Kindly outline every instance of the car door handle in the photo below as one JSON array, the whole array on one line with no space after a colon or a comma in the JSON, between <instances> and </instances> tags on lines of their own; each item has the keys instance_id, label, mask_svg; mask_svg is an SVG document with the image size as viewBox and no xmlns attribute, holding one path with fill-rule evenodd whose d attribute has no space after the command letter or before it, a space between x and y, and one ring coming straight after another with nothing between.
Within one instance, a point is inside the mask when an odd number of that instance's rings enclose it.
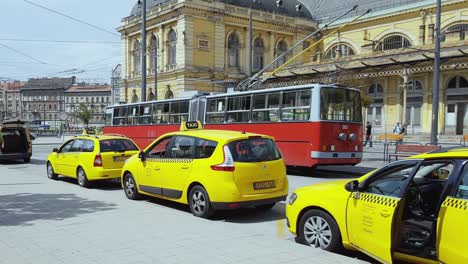
<instances>
[{"instance_id":1,"label":"car door handle","mask_svg":"<svg viewBox=\"0 0 468 264\"><path fill-rule=\"evenodd\" d=\"M389 217L391 214L391 212L382 211L381 213L380 211L380 215L385 218Z\"/></svg>"},{"instance_id":2,"label":"car door handle","mask_svg":"<svg viewBox=\"0 0 468 264\"><path fill-rule=\"evenodd\" d=\"M160 167L154 167L154 170L160 170Z\"/></svg>"},{"instance_id":3,"label":"car door handle","mask_svg":"<svg viewBox=\"0 0 468 264\"><path fill-rule=\"evenodd\" d=\"M190 167L185 165L180 168L184 169L188 169Z\"/></svg>"}]
</instances>

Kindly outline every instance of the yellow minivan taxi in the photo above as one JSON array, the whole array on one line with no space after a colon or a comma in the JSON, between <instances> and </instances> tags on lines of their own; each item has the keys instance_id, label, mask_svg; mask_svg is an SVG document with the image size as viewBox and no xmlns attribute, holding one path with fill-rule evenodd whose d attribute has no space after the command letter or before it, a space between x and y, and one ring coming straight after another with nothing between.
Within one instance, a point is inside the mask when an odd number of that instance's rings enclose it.
<instances>
[{"instance_id":1,"label":"yellow minivan taxi","mask_svg":"<svg viewBox=\"0 0 468 264\"><path fill-rule=\"evenodd\" d=\"M286 168L281 154L272 137L258 134L231 131L202 129L200 122L182 122L181 131L162 135L137 156L133 156L127 161L122 170L122 183L126 196L130 199L138 199L142 194L170 200L189 205L191 211L196 217L209 218L215 210L226 209L234 209L242 207L254 207L264 209L270 209L279 201L285 200L288 190L288 182L286 174Z\"/></svg>"},{"instance_id":2,"label":"yellow minivan taxi","mask_svg":"<svg viewBox=\"0 0 468 264\"><path fill-rule=\"evenodd\" d=\"M369 173L356 180L342 180L318 184L297 189L290 197L286 209L287 223L291 232L297 235L298 242L331 251L337 251L344 248L361 251L383 263L403 262L418 263L468 263L468 231L466 227L468 223L468 149L444 149L414 156L406 160L394 162L382 168Z\"/></svg>"},{"instance_id":3,"label":"yellow minivan taxi","mask_svg":"<svg viewBox=\"0 0 468 264\"><path fill-rule=\"evenodd\" d=\"M126 159L135 154L139 154L139 149L135 143L129 138L119 135L107 135L85 135L77 136L67 141L59 148L54 150L48 155L47 164L47 174L50 179L56 180L59 175L75 178L77 178L78 184L82 187L89 187L91 181L101 180L118 179L120 178L122 168Z\"/></svg>"}]
</instances>

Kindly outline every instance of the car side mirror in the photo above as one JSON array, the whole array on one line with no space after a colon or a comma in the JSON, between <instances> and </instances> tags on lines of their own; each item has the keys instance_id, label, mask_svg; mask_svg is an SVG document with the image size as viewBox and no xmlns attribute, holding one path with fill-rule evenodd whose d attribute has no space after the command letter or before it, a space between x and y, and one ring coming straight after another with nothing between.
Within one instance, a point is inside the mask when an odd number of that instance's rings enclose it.
<instances>
[{"instance_id":1,"label":"car side mirror","mask_svg":"<svg viewBox=\"0 0 468 264\"><path fill-rule=\"evenodd\" d=\"M345 189L350 192L353 192L358 191L359 184L358 180L354 180L350 182L349 182L345 185Z\"/></svg>"},{"instance_id":2,"label":"car side mirror","mask_svg":"<svg viewBox=\"0 0 468 264\"><path fill-rule=\"evenodd\" d=\"M53 150L52 151L56 153L60 152L59 151L58 148L53 148Z\"/></svg>"},{"instance_id":3,"label":"car side mirror","mask_svg":"<svg viewBox=\"0 0 468 264\"><path fill-rule=\"evenodd\" d=\"M145 161L147 157L146 158L146 153L143 151L141 151L138 156L141 161L144 162Z\"/></svg>"}]
</instances>

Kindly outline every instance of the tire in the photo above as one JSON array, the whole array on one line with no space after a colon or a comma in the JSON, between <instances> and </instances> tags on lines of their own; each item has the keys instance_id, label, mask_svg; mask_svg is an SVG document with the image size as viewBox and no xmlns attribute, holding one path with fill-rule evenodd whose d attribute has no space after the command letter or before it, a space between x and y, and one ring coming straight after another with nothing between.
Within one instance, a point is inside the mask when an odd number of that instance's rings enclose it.
<instances>
[{"instance_id":1,"label":"tire","mask_svg":"<svg viewBox=\"0 0 468 264\"><path fill-rule=\"evenodd\" d=\"M304 214L301 218L299 223L298 232L298 242L315 247L320 247L321 249L333 252L339 252L343 248L340 230L335 220L327 213L323 211L315 209L311 209Z\"/></svg>"},{"instance_id":2,"label":"tire","mask_svg":"<svg viewBox=\"0 0 468 264\"><path fill-rule=\"evenodd\" d=\"M28 163L32 160L30 159L32 158L28 157L23 159L24 161L24 163Z\"/></svg>"},{"instance_id":3,"label":"tire","mask_svg":"<svg viewBox=\"0 0 468 264\"><path fill-rule=\"evenodd\" d=\"M133 200L137 200L141 198L141 194L138 193L138 190L135 179L131 173L127 173L124 177L124 185L123 183L124 189L123 187L126 197L129 199Z\"/></svg>"},{"instance_id":4,"label":"tire","mask_svg":"<svg viewBox=\"0 0 468 264\"><path fill-rule=\"evenodd\" d=\"M48 161L46 167L47 171L47 175L49 179L53 180L57 180L58 178L58 176L54 171L52 164L49 162Z\"/></svg>"},{"instance_id":5,"label":"tire","mask_svg":"<svg viewBox=\"0 0 468 264\"><path fill-rule=\"evenodd\" d=\"M214 211L211 205L209 197L205 189L201 186L197 185L192 188L189 193L188 200L190 210L194 216L208 219L210 217L213 215Z\"/></svg>"},{"instance_id":6,"label":"tire","mask_svg":"<svg viewBox=\"0 0 468 264\"><path fill-rule=\"evenodd\" d=\"M277 203L269 203L271 204L266 204L255 206L256 209L264 211L267 211L273 208L276 204Z\"/></svg>"},{"instance_id":7,"label":"tire","mask_svg":"<svg viewBox=\"0 0 468 264\"><path fill-rule=\"evenodd\" d=\"M89 188L90 186L90 184L87 178L85 171L80 167L77 170L77 177L78 185L81 187L85 188Z\"/></svg>"}]
</instances>

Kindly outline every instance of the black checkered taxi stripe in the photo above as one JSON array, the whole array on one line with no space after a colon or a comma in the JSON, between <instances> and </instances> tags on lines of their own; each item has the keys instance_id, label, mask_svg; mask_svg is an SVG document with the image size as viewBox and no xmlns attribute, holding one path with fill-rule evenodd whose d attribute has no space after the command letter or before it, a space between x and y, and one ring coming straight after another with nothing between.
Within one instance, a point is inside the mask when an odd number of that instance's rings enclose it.
<instances>
[{"instance_id":1,"label":"black checkered taxi stripe","mask_svg":"<svg viewBox=\"0 0 468 264\"><path fill-rule=\"evenodd\" d=\"M192 159L183 159L179 158L171 159L173 158L169 159L153 158L148 158L147 161L150 162L168 163L190 163L194 160Z\"/></svg>"},{"instance_id":2,"label":"black checkered taxi stripe","mask_svg":"<svg viewBox=\"0 0 468 264\"><path fill-rule=\"evenodd\" d=\"M390 207L396 207L398 200L399 199L394 198L381 196L372 194L355 192L352 194L352 198L356 200L360 200L371 203L378 204Z\"/></svg>"},{"instance_id":3,"label":"black checkered taxi stripe","mask_svg":"<svg viewBox=\"0 0 468 264\"><path fill-rule=\"evenodd\" d=\"M452 198L448 197L444 202L442 206L450 207L453 208L463 210L468 210L468 201L459 199Z\"/></svg>"}]
</instances>

